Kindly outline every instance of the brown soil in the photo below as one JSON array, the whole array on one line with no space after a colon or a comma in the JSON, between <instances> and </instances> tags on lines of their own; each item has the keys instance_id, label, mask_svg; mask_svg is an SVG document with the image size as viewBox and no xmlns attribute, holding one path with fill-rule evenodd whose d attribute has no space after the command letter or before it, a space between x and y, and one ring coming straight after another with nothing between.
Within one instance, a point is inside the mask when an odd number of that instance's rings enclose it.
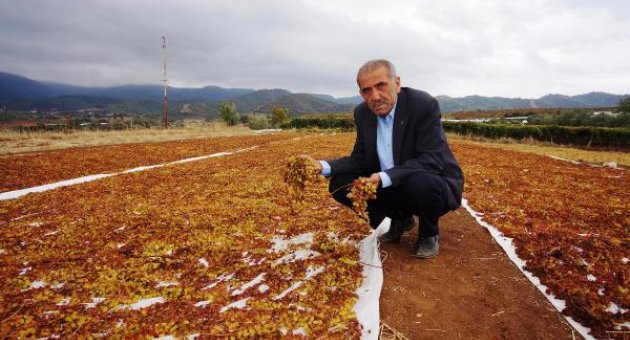
<instances>
[{"instance_id":1,"label":"brown soil","mask_svg":"<svg viewBox=\"0 0 630 340\"><path fill-rule=\"evenodd\" d=\"M564 339L581 338L538 290L518 269L509 259L487 231L470 216L465 209L461 208L441 218L440 255L434 258L422 260L409 256L413 252L417 234L416 230L404 236L401 243L381 245L381 250L386 257L384 263L384 280L380 303L382 321L409 339L468 339L472 338L491 339Z\"/></svg>"}]
</instances>

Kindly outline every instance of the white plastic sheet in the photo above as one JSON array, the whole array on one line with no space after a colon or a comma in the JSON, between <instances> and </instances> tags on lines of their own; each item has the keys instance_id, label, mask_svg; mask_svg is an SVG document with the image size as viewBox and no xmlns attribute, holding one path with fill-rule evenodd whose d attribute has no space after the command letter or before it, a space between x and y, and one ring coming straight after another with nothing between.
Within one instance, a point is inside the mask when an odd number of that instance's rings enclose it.
<instances>
[{"instance_id":1,"label":"white plastic sheet","mask_svg":"<svg viewBox=\"0 0 630 340\"><path fill-rule=\"evenodd\" d=\"M359 298L353 309L357 316L358 321L362 326L361 339L372 339L377 340L379 335L380 313L380 307L379 302L383 281L382 263L380 257L380 253L378 245L378 238L390 229L391 219L385 218L381 224L368 236L359 243L360 259L363 265L363 280L361 285L356 292Z\"/></svg>"}]
</instances>

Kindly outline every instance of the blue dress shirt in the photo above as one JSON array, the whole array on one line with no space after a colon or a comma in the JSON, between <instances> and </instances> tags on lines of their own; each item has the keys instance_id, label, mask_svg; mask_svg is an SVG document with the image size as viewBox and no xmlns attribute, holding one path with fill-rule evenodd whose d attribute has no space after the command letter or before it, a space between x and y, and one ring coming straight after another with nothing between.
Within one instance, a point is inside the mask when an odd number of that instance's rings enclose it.
<instances>
[{"instance_id":1,"label":"blue dress shirt","mask_svg":"<svg viewBox=\"0 0 630 340\"><path fill-rule=\"evenodd\" d=\"M390 176L384 171L394 167L393 152L393 130L396 105L395 105L386 117L377 117L377 153L379 160L381 171L379 174L381 181L381 187L384 188L391 186L392 182ZM320 161L322 168L322 175L327 176L331 175L331 168L327 161Z\"/></svg>"}]
</instances>

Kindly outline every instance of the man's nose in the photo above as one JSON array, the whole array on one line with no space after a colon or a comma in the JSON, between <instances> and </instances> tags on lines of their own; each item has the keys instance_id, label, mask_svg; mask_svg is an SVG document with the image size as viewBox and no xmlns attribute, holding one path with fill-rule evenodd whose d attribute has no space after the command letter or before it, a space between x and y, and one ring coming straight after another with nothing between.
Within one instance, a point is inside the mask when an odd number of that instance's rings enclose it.
<instances>
[{"instance_id":1,"label":"man's nose","mask_svg":"<svg viewBox=\"0 0 630 340\"><path fill-rule=\"evenodd\" d=\"M380 100L380 96L381 98L379 91L373 91L372 94L372 99L373 101L377 101Z\"/></svg>"}]
</instances>

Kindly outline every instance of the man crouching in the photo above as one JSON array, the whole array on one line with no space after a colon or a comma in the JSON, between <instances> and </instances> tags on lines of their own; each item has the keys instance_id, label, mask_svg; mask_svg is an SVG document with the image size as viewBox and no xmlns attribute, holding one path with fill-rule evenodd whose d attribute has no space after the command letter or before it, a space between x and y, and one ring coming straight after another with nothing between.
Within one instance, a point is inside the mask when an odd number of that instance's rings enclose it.
<instances>
[{"instance_id":1,"label":"man crouching","mask_svg":"<svg viewBox=\"0 0 630 340\"><path fill-rule=\"evenodd\" d=\"M400 78L391 62L380 59L366 62L359 70L357 76L359 91L364 101L355 108L356 139L351 155L336 160L316 161L306 155L320 170L322 175L331 177L329 189L337 201L351 208L352 204L347 196L349 184L359 177L365 177L377 186L377 199L368 201L367 211L372 228L376 228L386 216L392 219L390 230L380 238L383 243L399 242L403 234L419 224L418 238L414 255L419 258L435 257L439 251L439 218L448 212L460 207L464 181L463 174L447 143L441 122L441 114L437 100L425 92L401 86Z\"/></svg>"}]
</instances>

